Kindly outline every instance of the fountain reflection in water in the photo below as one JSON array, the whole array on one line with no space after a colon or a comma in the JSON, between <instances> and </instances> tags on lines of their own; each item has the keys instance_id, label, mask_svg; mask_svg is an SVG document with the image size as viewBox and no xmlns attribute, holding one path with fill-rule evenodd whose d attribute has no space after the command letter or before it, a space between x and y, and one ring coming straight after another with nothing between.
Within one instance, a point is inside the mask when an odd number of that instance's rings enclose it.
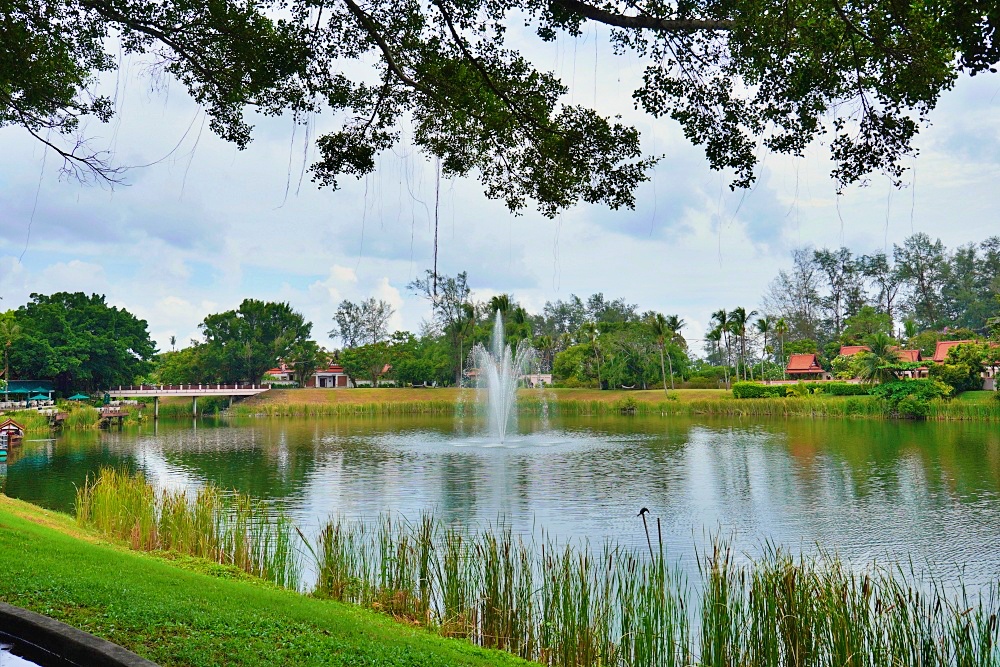
<instances>
[{"instance_id":1,"label":"fountain reflection in water","mask_svg":"<svg viewBox=\"0 0 1000 667\"><path fill-rule=\"evenodd\" d=\"M504 442L508 431L512 427L516 428L516 392L521 378L530 368L537 354L526 339L519 341L515 350L505 343L503 320L499 310L495 318L491 349L487 349L481 344L476 344L470 352L469 359L470 363L477 371L477 385L485 394L490 435Z\"/></svg>"}]
</instances>

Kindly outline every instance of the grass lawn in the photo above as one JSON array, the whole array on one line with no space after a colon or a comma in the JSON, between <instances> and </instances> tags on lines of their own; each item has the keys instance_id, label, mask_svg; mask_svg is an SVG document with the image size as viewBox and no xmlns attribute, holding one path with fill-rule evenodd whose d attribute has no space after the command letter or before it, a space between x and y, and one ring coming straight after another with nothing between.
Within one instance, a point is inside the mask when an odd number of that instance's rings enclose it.
<instances>
[{"instance_id":1,"label":"grass lawn","mask_svg":"<svg viewBox=\"0 0 1000 667\"><path fill-rule=\"evenodd\" d=\"M955 397L955 400L972 403L991 403L996 401L997 392L993 391L966 391Z\"/></svg>"},{"instance_id":2,"label":"grass lawn","mask_svg":"<svg viewBox=\"0 0 1000 667\"><path fill-rule=\"evenodd\" d=\"M164 666L332 665L358 667L516 666L530 664L506 654L481 649L463 641L445 639L371 612L274 588L229 568L196 559L136 553L108 543L79 528L71 517L51 512L0 495L0 600L39 612L115 642Z\"/></svg>"}]
</instances>

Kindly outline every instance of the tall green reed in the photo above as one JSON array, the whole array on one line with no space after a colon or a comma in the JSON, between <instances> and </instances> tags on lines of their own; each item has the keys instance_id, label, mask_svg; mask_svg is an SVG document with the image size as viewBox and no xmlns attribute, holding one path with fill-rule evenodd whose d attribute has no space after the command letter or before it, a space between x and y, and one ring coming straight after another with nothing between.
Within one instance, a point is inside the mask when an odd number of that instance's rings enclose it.
<instances>
[{"instance_id":1,"label":"tall green reed","mask_svg":"<svg viewBox=\"0 0 1000 667\"><path fill-rule=\"evenodd\" d=\"M519 535L503 522L476 530L444 523L425 513L415 522L384 514L372 523L333 518L310 540L270 506L239 494L225 494L208 485L192 496L180 491L156 491L140 476L120 470L104 470L77 491L77 520L140 549L168 549L226 563L287 588L299 589L301 577L296 531L315 560L315 595L376 609L449 636L464 638L552 666L689 667L994 667L1000 664L997 587L992 585L973 595L958 583L947 586L899 564L852 569L833 555L797 556L768 544L757 557L738 556L729 543L717 540L699 557L698 577L689 584L665 551L658 523L654 549L631 549L609 541L595 549L586 543L561 543L543 533Z\"/></svg>"},{"instance_id":2,"label":"tall green reed","mask_svg":"<svg viewBox=\"0 0 1000 667\"><path fill-rule=\"evenodd\" d=\"M560 544L550 538L518 535L501 523L476 532L455 526L431 525L426 515L415 525L385 515L371 525L339 519L325 525L317 541L317 593L375 607L452 636L466 637L480 645L506 650L542 664L565 667L589 665L755 667L993 666L999 665L996 588L988 588L982 599L948 595L939 584L924 582L914 570L873 565L857 572L832 556L795 557L769 544L758 558L740 564L730 544L718 541L699 560L699 579L689 586L678 569L670 564L661 541L652 555L608 543L596 550L585 544Z\"/></svg>"},{"instance_id":3,"label":"tall green reed","mask_svg":"<svg viewBox=\"0 0 1000 667\"><path fill-rule=\"evenodd\" d=\"M82 525L90 526L111 537L124 540L135 550L168 550L208 559L235 567L284 587L298 588L302 567L293 540L294 528L289 519L266 504L239 493L225 496L214 487L206 485L191 498L186 491L158 491L139 474L119 469L105 468L78 488L75 503L77 521Z\"/></svg>"}]
</instances>

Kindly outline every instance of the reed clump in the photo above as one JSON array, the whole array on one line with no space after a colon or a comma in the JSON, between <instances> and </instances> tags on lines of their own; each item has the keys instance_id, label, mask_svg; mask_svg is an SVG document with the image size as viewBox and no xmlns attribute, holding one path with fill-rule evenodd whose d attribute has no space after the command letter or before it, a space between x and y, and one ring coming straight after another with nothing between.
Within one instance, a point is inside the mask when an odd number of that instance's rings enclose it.
<instances>
[{"instance_id":1,"label":"reed clump","mask_svg":"<svg viewBox=\"0 0 1000 667\"><path fill-rule=\"evenodd\" d=\"M595 549L587 543L560 543L544 534L519 535L503 522L477 530L446 524L427 513L412 522L386 514L372 522L331 518L311 540L267 505L238 494L229 496L208 485L192 496L180 491L156 491L141 476L120 470L104 470L77 492L77 520L143 550L168 549L232 565L287 588L300 588L299 544L312 555L316 596L369 607L451 637L459 637L553 667L883 667L996 667L1000 662L997 587L990 586L973 596L958 582L947 587L904 566L873 564L858 571L830 555L798 556L768 544L757 558L738 558L726 541L716 541L700 556L697 579L690 583L667 555L658 529L646 552L607 542Z\"/></svg>"},{"instance_id":2,"label":"reed clump","mask_svg":"<svg viewBox=\"0 0 1000 667\"><path fill-rule=\"evenodd\" d=\"M80 524L93 527L108 536L125 541L133 549L146 551L167 550L203 558L231 566L284 587L297 589L300 579L300 562L293 541L294 527L283 514L273 512L269 505L240 493L224 494L211 485L202 488L192 497L185 491L157 490L140 475L123 470L105 468L78 489L75 501L76 518Z\"/></svg>"},{"instance_id":3,"label":"reed clump","mask_svg":"<svg viewBox=\"0 0 1000 667\"><path fill-rule=\"evenodd\" d=\"M94 407L87 405L73 407L68 411L62 427L66 429L83 430L97 428L100 418L99 411Z\"/></svg>"},{"instance_id":4,"label":"reed clump","mask_svg":"<svg viewBox=\"0 0 1000 667\"><path fill-rule=\"evenodd\" d=\"M852 667L894 665L925 667L952 665L993 666L1000 664L995 588L974 599L967 594L949 595L940 584L898 567L871 566L860 572L847 568L837 557L795 558L780 549L768 546L760 558L739 566L729 545L720 542L699 558L699 580L690 585L669 562L661 544L647 555L609 543L598 549L517 535L501 524L478 532L442 525L426 515L413 525L383 515L374 525L334 519L325 525L316 541L317 595L378 609L438 631L552 666Z\"/></svg>"}]
</instances>

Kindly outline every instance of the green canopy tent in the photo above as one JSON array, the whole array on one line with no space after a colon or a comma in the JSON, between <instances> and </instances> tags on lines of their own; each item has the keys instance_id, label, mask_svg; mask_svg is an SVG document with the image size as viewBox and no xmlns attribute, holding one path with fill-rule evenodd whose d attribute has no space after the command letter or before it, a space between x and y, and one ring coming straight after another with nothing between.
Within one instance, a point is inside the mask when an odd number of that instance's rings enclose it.
<instances>
[{"instance_id":1,"label":"green canopy tent","mask_svg":"<svg viewBox=\"0 0 1000 667\"><path fill-rule=\"evenodd\" d=\"M89 400L90 396L78 393L69 397L67 400L78 401L85 400Z\"/></svg>"},{"instance_id":2,"label":"green canopy tent","mask_svg":"<svg viewBox=\"0 0 1000 667\"><path fill-rule=\"evenodd\" d=\"M28 400L37 401L45 400L49 400L49 398L46 394L42 394L41 393L31 396L30 396Z\"/></svg>"},{"instance_id":3,"label":"green canopy tent","mask_svg":"<svg viewBox=\"0 0 1000 667\"><path fill-rule=\"evenodd\" d=\"M5 393L14 394L31 394L32 390L22 387L15 387L10 389Z\"/></svg>"}]
</instances>

